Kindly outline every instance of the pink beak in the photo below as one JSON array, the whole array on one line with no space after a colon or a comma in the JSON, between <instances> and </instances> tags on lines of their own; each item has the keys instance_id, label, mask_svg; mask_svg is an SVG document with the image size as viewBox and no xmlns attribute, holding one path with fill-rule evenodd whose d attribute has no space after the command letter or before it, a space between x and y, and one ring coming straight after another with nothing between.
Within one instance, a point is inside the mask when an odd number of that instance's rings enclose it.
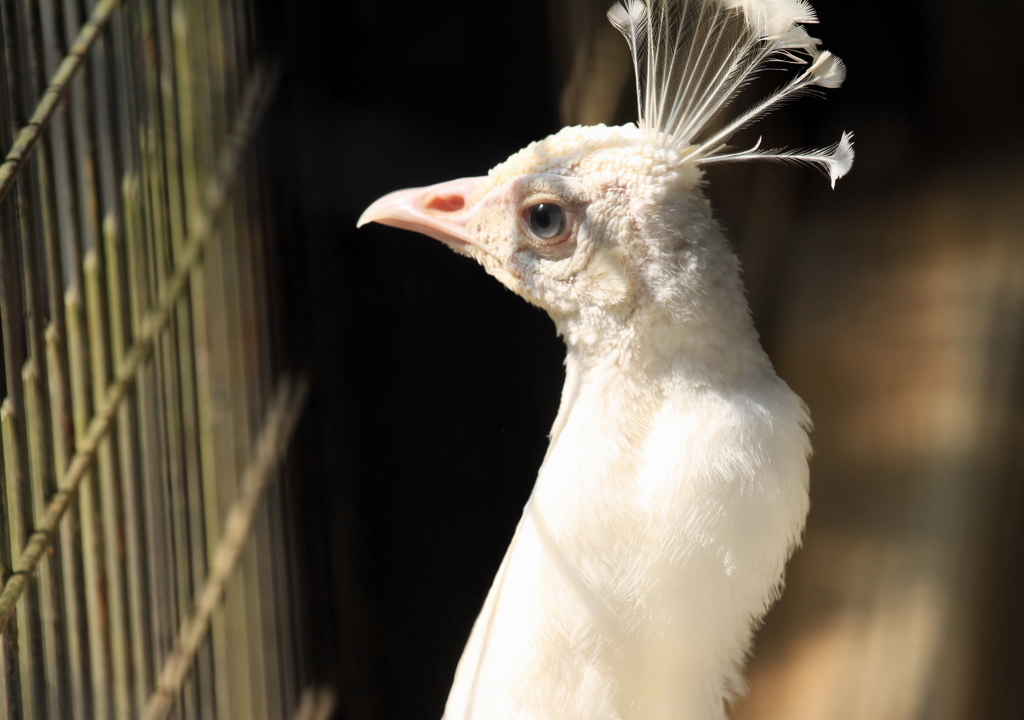
<instances>
[{"instance_id":1,"label":"pink beak","mask_svg":"<svg viewBox=\"0 0 1024 720\"><path fill-rule=\"evenodd\" d=\"M470 199L485 177L471 177L437 184L428 187L407 189L393 192L380 198L368 207L357 222L357 227L372 222L415 231L439 240L458 250L468 244L479 248L479 243L467 232L467 223L472 213Z\"/></svg>"}]
</instances>

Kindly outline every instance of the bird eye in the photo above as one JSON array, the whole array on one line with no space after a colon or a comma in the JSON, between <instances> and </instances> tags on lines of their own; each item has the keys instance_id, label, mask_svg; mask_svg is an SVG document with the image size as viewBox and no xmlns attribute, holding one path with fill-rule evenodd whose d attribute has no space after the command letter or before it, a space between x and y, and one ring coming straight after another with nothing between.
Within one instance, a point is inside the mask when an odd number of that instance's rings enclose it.
<instances>
[{"instance_id":1,"label":"bird eye","mask_svg":"<svg viewBox=\"0 0 1024 720\"><path fill-rule=\"evenodd\" d=\"M537 237L544 240L550 240L558 237L565 229L567 223L565 210L556 204L550 203L540 203L531 207L527 211L527 219L531 232Z\"/></svg>"}]
</instances>

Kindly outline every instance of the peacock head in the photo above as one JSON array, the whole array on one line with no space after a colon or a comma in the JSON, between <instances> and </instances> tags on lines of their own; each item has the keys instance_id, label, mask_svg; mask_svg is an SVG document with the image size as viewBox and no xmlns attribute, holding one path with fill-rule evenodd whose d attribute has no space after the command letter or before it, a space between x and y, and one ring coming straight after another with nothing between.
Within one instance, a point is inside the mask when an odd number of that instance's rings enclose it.
<instances>
[{"instance_id":1,"label":"peacock head","mask_svg":"<svg viewBox=\"0 0 1024 720\"><path fill-rule=\"evenodd\" d=\"M686 314L715 304L694 302L725 276L730 289L739 282L734 260L717 231L701 190L702 168L706 164L759 158L814 164L825 170L834 184L852 165L853 151L849 133L828 149L805 151L761 150L758 145L738 152L726 145L733 134L786 100L815 87L838 87L845 75L844 65L804 31L802 24L817 21L809 6L799 0L722 0L701 6L713 9L680 23L671 4L628 0L611 8L609 20L626 38L633 55L640 121L638 125L569 127L514 154L485 175L392 193L371 204L357 224L373 221L424 233L477 260L507 287L549 312L560 326L583 313L638 317L637 309L659 307ZM775 93L705 137L703 130L754 73L771 62L802 65L803 69Z\"/></svg>"}]
</instances>

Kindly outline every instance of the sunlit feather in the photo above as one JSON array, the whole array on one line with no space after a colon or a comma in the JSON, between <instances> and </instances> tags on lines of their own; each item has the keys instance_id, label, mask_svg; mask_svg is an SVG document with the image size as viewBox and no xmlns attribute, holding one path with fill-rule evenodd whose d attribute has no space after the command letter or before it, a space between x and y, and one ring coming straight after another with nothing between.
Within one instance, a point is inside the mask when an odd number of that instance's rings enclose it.
<instances>
[{"instance_id":1,"label":"sunlit feather","mask_svg":"<svg viewBox=\"0 0 1024 720\"><path fill-rule=\"evenodd\" d=\"M718 160L767 159L815 163L826 166L833 181L847 172L852 156L852 135L845 132L841 142L826 150L791 153L781 150L739 153L727 151L726 144L734 133L813 87L838 88L845 78L845 65L830 52L819 49L820 41L810 36L801 25L818 22L812 7L801 0L624 0L610 9L608 19L625 36L634 61L640 126L653 133L659 145L685 152L690 160L700 163ZM774 60L807 66L787 83L704 139L699 136L764 65ZM833 159L837 150L843 161Z\"/></svg>"}]
</instances>

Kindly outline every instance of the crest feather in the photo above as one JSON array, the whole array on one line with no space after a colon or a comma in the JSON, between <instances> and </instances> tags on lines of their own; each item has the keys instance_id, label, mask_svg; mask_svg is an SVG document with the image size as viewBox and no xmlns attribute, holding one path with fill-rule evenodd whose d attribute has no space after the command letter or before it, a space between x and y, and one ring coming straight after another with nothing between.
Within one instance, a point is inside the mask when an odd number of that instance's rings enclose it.
<instances>
[{"instance_id":1,"label":"crest feather","mask_svg":"<svg viewBox=\"0 0 1024 720\"><path fill-rule=\"evenodd\" d=\"M653 134L661 146L675 148L693 162L730 161L759 158L818 164L828 171L833 182L847 172L853 159L852 136L846 132L838 143L824 150L792 152L782 150L726 152L726 143L734 133L768 113L781 104L815 87L838 88L845 77L845 66L836 56L819 48L820 41L810 36L801 25L818 22L812 6L803 0L622 0L608 11L609 21L625 36L634 62L640 126ZM773 60L806 66L797 76L708 137L698 141L698 136L765 64Z\"/></svg>"}]
</instances>

